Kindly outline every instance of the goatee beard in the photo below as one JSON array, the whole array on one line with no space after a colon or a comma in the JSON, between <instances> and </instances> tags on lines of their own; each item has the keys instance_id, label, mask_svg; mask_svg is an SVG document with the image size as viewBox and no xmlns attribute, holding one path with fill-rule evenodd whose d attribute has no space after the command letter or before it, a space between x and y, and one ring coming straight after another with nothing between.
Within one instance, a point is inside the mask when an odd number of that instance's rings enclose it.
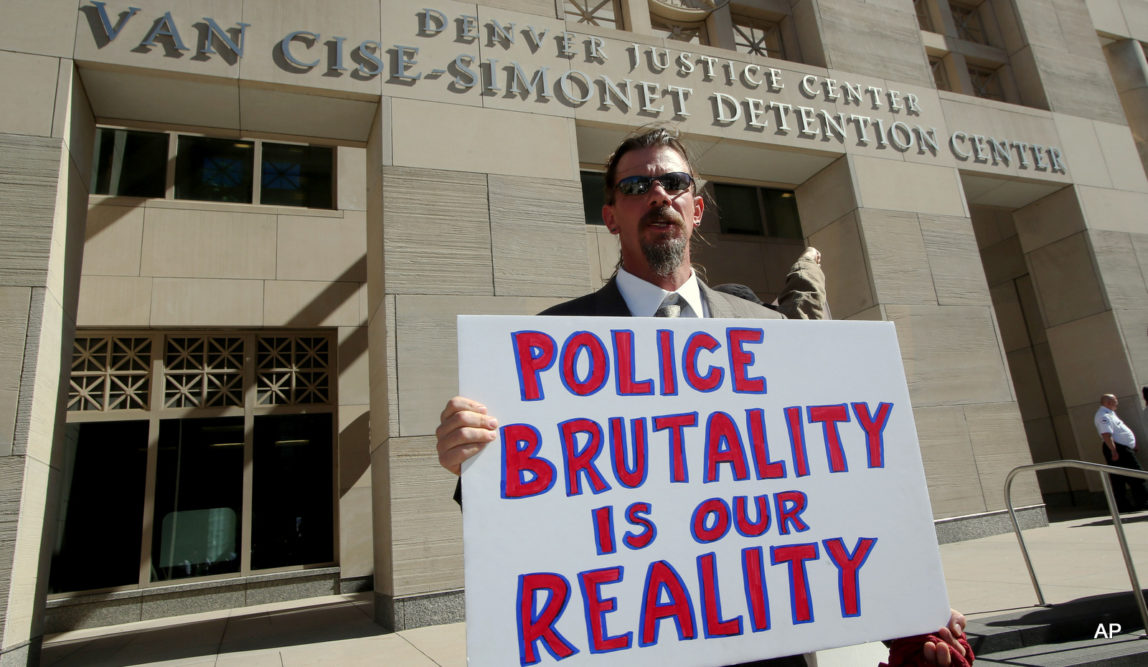
<instances>
[{"instance_id":1,"label":"goatee beard","mask_svg":"<svg viewBox=\"0 0 1148 667\"><path fill-rule=\"evenodd\" d=\"M642 240L640 246L643 254L650 268L656 276L663 277L669 277L679 268L683 261L688 241L681 217L669 206L661 209L649 212L642 220L642 228L653 222L668 222L674 225L679 233L675 235L672 230L668 230L655 240L651 241Z\"/></svg>"}]
</instances>

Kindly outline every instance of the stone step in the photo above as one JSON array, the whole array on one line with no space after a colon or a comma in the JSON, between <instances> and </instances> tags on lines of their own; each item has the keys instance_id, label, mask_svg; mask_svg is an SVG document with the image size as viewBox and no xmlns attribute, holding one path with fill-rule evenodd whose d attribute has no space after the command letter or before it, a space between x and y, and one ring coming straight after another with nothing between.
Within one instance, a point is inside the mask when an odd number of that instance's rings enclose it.
<instances>
[{"instance_id":1,"label":"stone step","mask_svg":"<svg viewBox=\"0 0 1148 667\"><path fill-rule=\"evenodd\" d=\"M999 615L971 620L966 628L969 640L976 654L978 665L1148 665L1148 639L1143 638L1143 624L1132 592L1087 597L1047 607L1037 607Z\"/></svg>"}]
</instances>

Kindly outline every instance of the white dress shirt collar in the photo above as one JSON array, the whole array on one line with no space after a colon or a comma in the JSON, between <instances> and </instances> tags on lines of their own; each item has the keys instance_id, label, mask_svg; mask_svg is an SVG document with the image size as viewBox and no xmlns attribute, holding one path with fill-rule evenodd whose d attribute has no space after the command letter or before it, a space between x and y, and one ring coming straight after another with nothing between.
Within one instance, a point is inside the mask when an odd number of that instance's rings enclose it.
<instances>
[{"instance_id":1,"label":"white dress shirt collar","mask_svg":"<svg viewBox=\"0 0 1148 667\"><path fill-rule=\"evenodd\" d=\"M640 317L652 317L666 296L671 293L628 272L620 267L617 272L616 283L631 314ZM697 278L692 269L689 279L675 291L686 301L681 314L682 317L704 317L708 316Z\"/></svg>"}]
</instances>

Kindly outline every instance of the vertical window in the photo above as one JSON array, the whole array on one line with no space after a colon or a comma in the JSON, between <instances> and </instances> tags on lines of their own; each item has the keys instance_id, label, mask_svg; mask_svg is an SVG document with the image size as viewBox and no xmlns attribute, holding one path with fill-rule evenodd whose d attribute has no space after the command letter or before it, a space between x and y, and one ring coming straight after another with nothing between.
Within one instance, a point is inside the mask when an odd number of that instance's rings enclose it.
<instances>
[{"instance_id":1,"label":"vertical window","mask_svg":"<svg viewBox=\"0 0 1148 667\"><path fill-rule=\"evenodd\" d=\"M803 238L795 200L792 191L770 188L714 183L713 190L717 206L720 226L723 233L765 236L776 238L797 239Z\"/></svg>"},{"instance_id":2,"label":"vertical window","mask_svg":"<svg viewBox=\"0 0 1148 667\"><path fill-rule=\"evenodd\" d=\"M617 0L565 0L563 4L565 17L577 24L585 24L613 28L621 28L620 21L621 13L619 9Z\"/></svg>"},{"instance_id":3,"label":"vertical window","mask_svg":"<svg viewBox=\"0 0 1148 667\"><path fill-rule=\"evenodd\" d=\"M243 490L244 433L242 416L211 419L163 420L160 425L155 497L151 581L162 581L235 572L240 570L240 538Z\"/></svg>"},{"instance_id":4,"label":"vertical window","mask_svg":"<svg viewBox=\"0 0 1148 667\"><path fill-rule=\"evenodd\" d=\"M261 193L260 203L270 205L281 205L328 209L333 208L332 192L333 154L331 148L300 145L278 144L266 142L262 146Z\"/></svg>"},{"instance_id":5,"label":"vertical window","mask_svg":"<svg viewBox=\"0 0 1148 667\"><path fill-rule=\"evenodd\" d=\"M60 511L61 521L58 527L49 580L49 592L53 593L134 585L139 581L149 424L146 420L69 424L65 433Z\"/></svg>"},{"instance_id":6,"label":"vertical window","mask_svg":"<svg viewBox=\"0 0 1148 667\"><path fill-rule=\"evenodd\" d=\"M602 208L605 204L605 174L601 172L584 171L580 172L581 180L582 196L584 207L585 219L587 224L604 225L602 217Z\"/></svg>"},{"instance_id":7,"label":"vertical window","mask_svg":"<svg viewBox=\"0 0 1148 667\"><path fill-rule=\"evenodd\" d=\"M947 71L942 57L936 56L929 56L929 64L936 89L952 91L953 89L949 81Z\"/></svg>"},{"instance_id":8,"label":"vertical window","mask_svg":"<svg viewBox=\"0 0 1148 667\"><path fill-rule=\"evenodd\" d=\"M929 8L928 4L931 0L914 0L914 7L920 29L925 31L936 32L929 12Z\"/></svg>"},{"instance_id":9,"label":"vertical window","mask_svg":"<svg viewBox=\"0 0 1148 667\"><path fill-rule=\"evenodd\" d=\"M254 147L252 142L189 136L180 136L178 142L178 155L176 163L175 199L250 203L252 199Z\"/></svg>"},{"instance_id":10,"label":"vertical window","mask_svg":"<svg viewBox=\"0 0 1148 667\"><path fill-rule=\"evenodd\" d=\"M968 70L973 89L973 93L979 97L1001 101L1004 100L1003 90L999 79L999 75L997 70L979 66L969 65Z\"/></svg>"},{"instance_id":11,"label":"vertical window","mask_svg":"<svg viewBox=\"0 0 1148 667\"><path fill-rule=\"evenodd\" d=\"M732 19L733 24L735 48L738 52L776 58L786 58L779 23L752 17L734 15Z\"/></svg>"},{"instance_id":12,"label":"vertical window","mask_svg":"<svg viewBox=\"0 0 1148 667\"><path fill-rule=\"evenodd\" d=\"M950 7L958 37L964 40L987 45L986 33L980 15L978 7L950 1Z\"/></svg>"},{"instance_id":13,"label":"vertical window","mask_svg":"<svg viewBox=\"0 0 1148 667\"><path fill-rule=\"evenodd\" d=\"M131 131L121 129L99 128L94 139L93 170L91 181L93 194L157 198L164 197L166 165L168 154L168 136L162 133Z\"/></svg>"},{"instance_id":14,"label":"vertical window","mask_svg":"<svg viewBox=\"0 0 1148 667\"><path fill-rule=\"evenodd\" d=\"M332 414L268 415L255 417L253 504L251 565L254 570L329 561L333 559L332 533L333 529L332 480L330 473Z\"/></svg>"}]
</instances>

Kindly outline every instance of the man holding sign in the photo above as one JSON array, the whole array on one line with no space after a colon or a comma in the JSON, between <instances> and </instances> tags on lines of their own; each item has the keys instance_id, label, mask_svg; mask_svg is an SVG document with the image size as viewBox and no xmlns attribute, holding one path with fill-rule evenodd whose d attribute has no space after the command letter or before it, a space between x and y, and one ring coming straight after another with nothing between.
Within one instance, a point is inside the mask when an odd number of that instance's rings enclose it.
<instances>
[{"instance_id":1,"label":"man holding sign","mask_svg":"<svg viewBox=\"0 0 1148 667\"><path fill-rule=\"evenodd\" d=\"M705 208L683 146L671 132L658 128L626 140L610 158L606 174L607 195L603 215L607 228L621 240L621 265L617 274L601 291L550 308L543 315L783 319L779 313L709 288L696 277L690 263L690 240ZM462 463L502 436L503 459L512 458L519 466L510 478L503 470L503 499L543 495L554 486L555 466L540 455L538 430L526 424L500 425L483 404L460 396L449 400L436 433L440 464L459 475ZM591 654L655 645L661 621L674 622L679 640L697 637L690 595L671 563L661 559L649 565L641 632L611 636L605 625L607 616L618 610L619 600L603 592L622 582L622 567L579 572ZM520 664L533 664L541 660L540 646L558 661L579 652L556 628L571 593L563 575L539 571L518 578ZM756 501L759 535L769 528L766 512L773 506L777 533L808 530L801 517L807 499L802 491L788 490L781 493L734 497L741 505L714 498L697 505L692 532L695 543L717 542L721 513L739 512L738 532L754 529L745 506ZM539 331L517 331L518 393L523 401L542 400L539 374L553 366L558 353L555 338ZM712 412L705 430L725 433L708 439L706 482L718 481L725 463L736 480L749 478L738 429L724 412ZM728 375L739 393L765 394L765 379L750 374L761 330L731 328L723 341L729 349ZM712 552L698 557L697 568L704 600L699 602L706 637L741 633L742 617L722 620L717 563ZM962 664L971 653L962 639L964 619L955 612L947 627L899 652L938 664ZM758 547L743 550L739 571L744 575L748 605L745 622L756 632L770 629L765 591L763 551ZM860 611L848 609L848 577L855 581L877 538L861 538L855 542L836 538L824 540L824 551L841 573L842 615L855 617ZM633 331L615 331L613 367L617 369L616 393L653 393L651 380L635 380L633 360L640 348L629 346L640 332L636 325ZM869 468L881 468L880 441L893 404L854 402L852 407L869 443ZM591 486L599 473L587 445L566 444L566 496L581 495L581 479ZM784 465L769 461L762 410L746 409L758 479L787 476ZM676 444L669 483L688 482L684 414L651 417L655 427L673 433ZM563 385L574 393L593 379L593 352L589 353L591 370L580 375L574 367L581 349L606 351L592 332L580 331L586 346L567 353L573 334L563 350ZM770 552L775 565L788 563L791 584L805 576L806 561L818 558L818 542L778 547ZM679 353L668 335L640 350L658 347L661 395L679 395L673 368ZM630 550L644 549L656 536L649 503L632 503L625 520L640 528ZM615 552L612 509L595 509L595 533L599 555ZM834 441L838 422L850 420L846 406L809 406L809 422L831 423ZM806 411L786 407L795 454L792 471L796 477L810 474L793 433ZM602 429L592 419L570 419L561 424L572 436ZM682 372L681 391L709 392L707 377ZM849 472L837 442L838 460L830 461L830 472ZM797 656L752 664L801 665L805 660ZM635 447L646 422L641 418L630 421ZM611 442L626 439L620 417L616 429L611 421ZM646 478L628 485L614 463L620 486L638 488ZM709 352L721 347L714 335L705 334ZM593 495L610 487L600 478ZM827 452L831 450L830 426L825 426ZM804 259L814 261L816 251L809 250Z\"/></svg>"}]
</instances>

